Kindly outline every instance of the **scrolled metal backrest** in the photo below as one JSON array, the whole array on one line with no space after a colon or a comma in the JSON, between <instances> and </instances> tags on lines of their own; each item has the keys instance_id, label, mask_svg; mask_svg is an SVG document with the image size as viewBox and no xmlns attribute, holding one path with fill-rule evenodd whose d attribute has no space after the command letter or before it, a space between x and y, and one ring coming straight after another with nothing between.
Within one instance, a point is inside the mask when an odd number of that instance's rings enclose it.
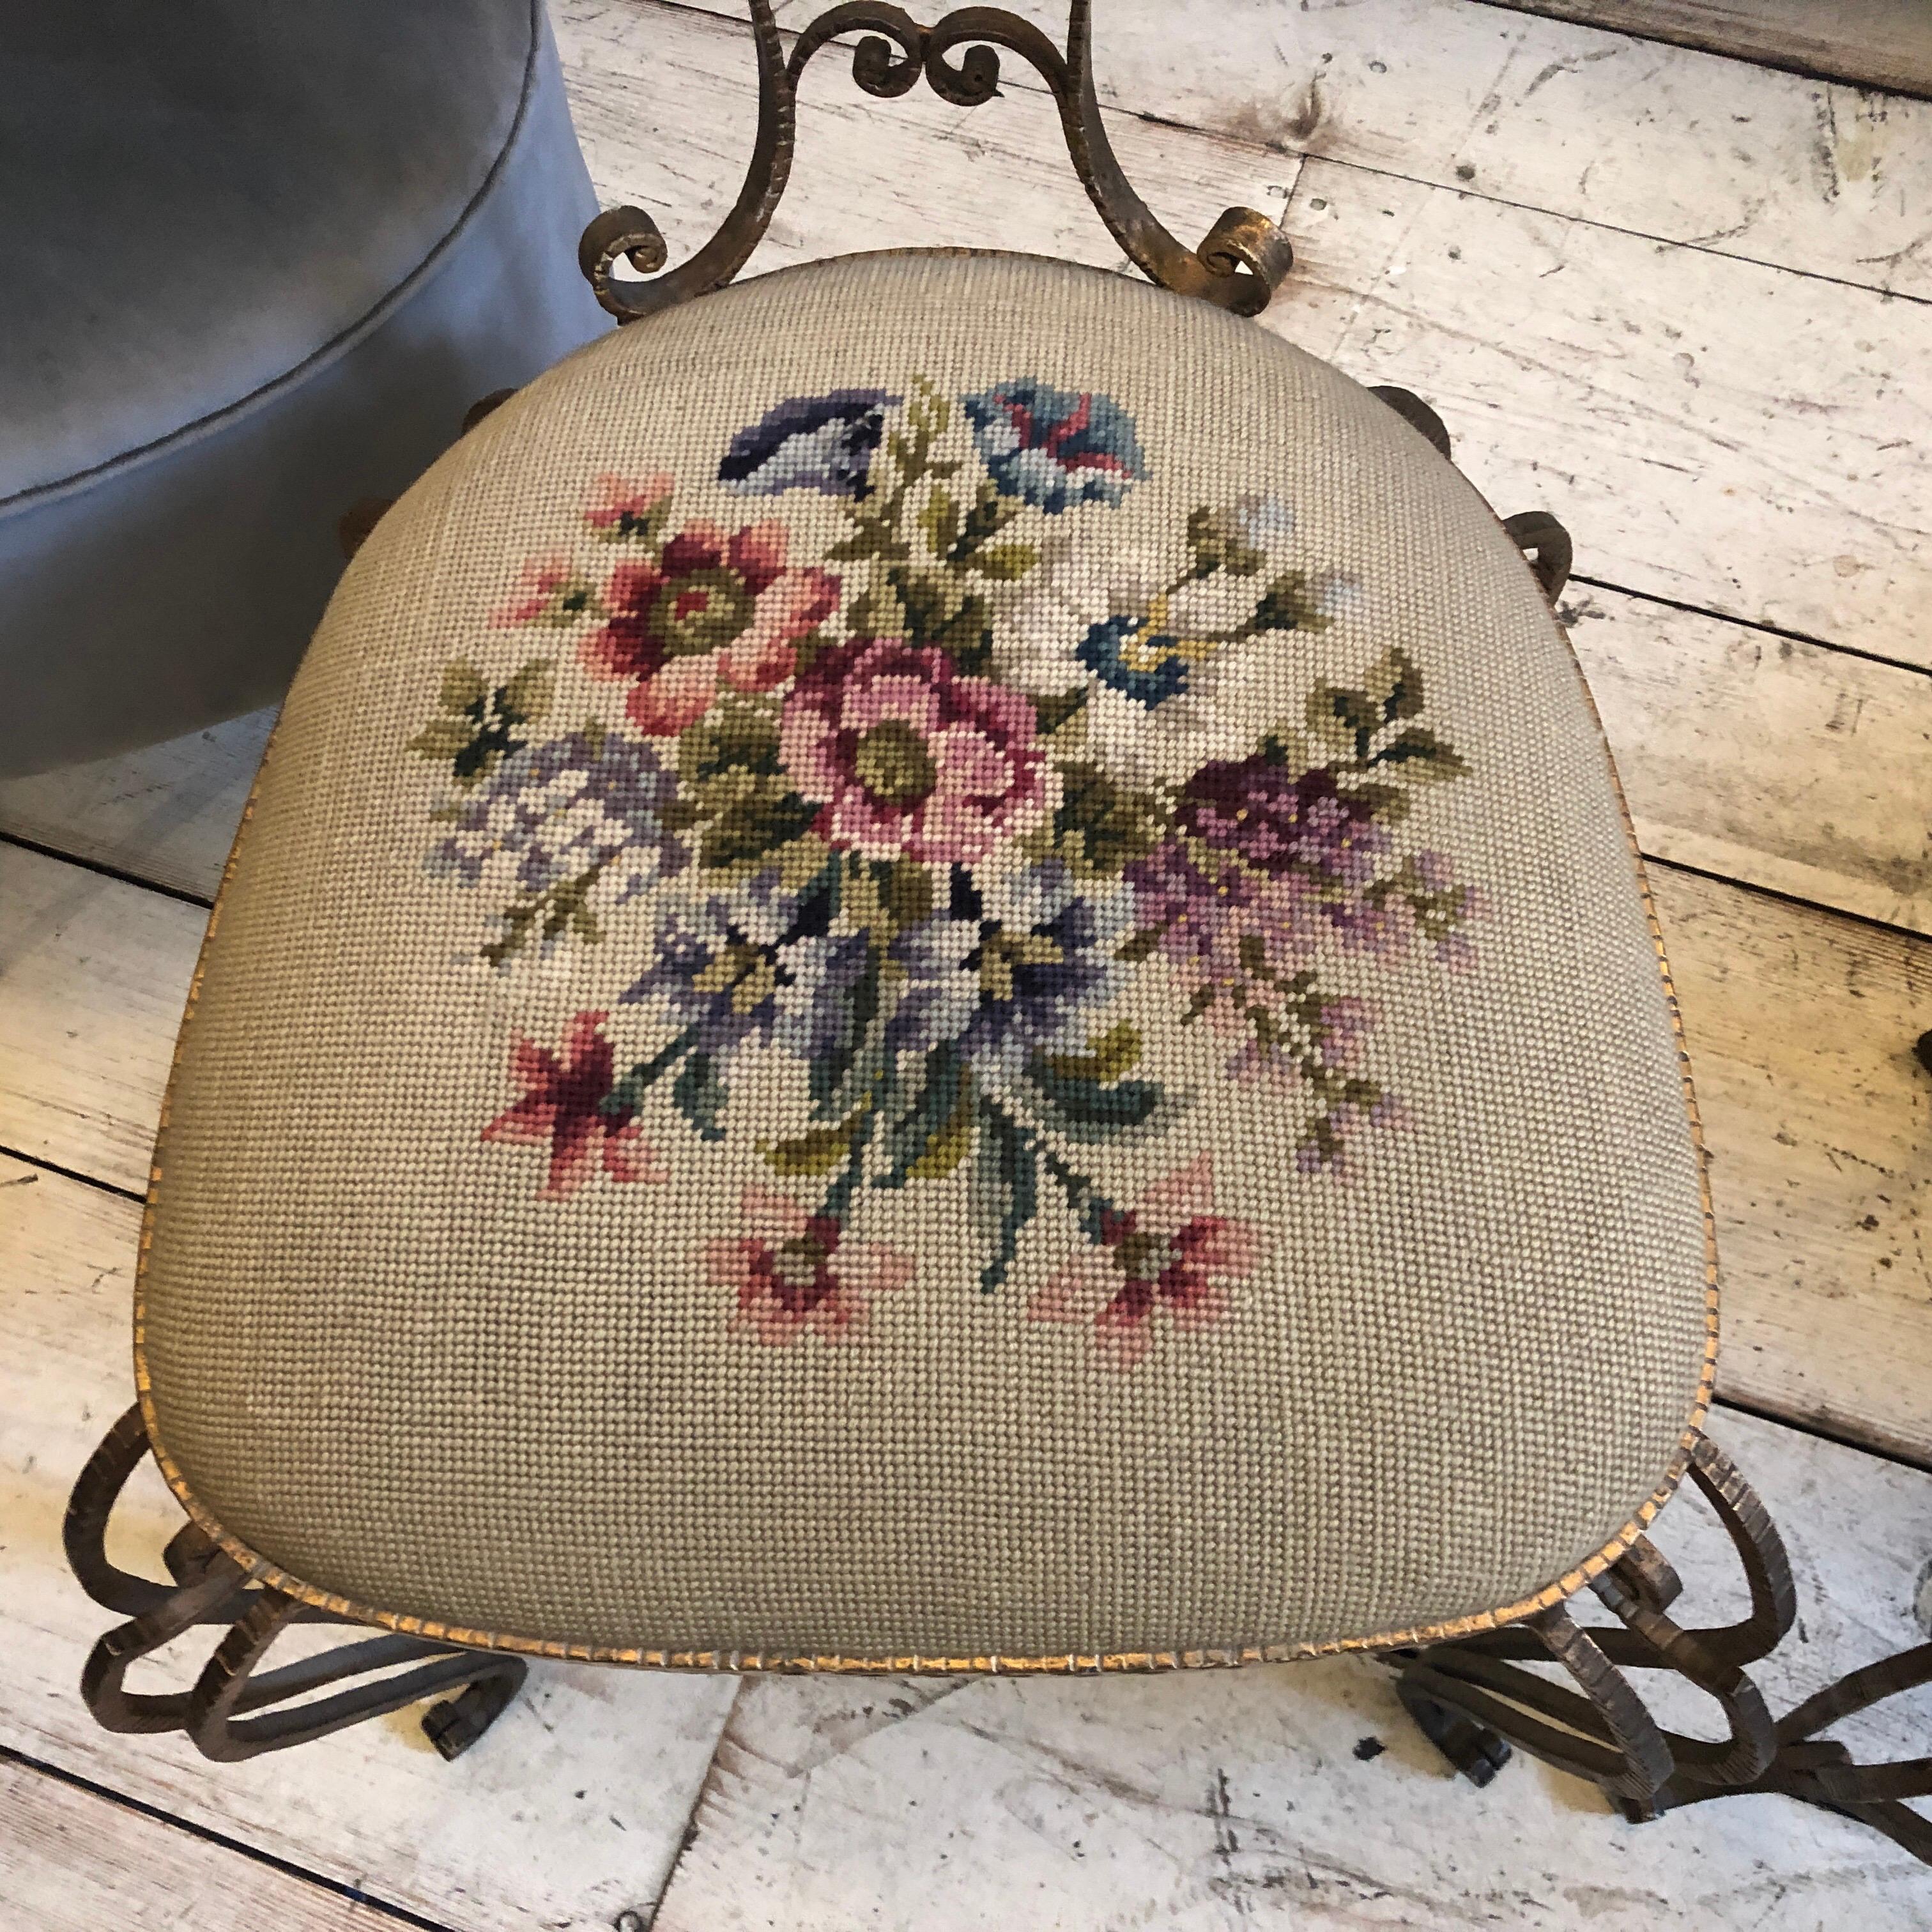
<instances>
[{"instance_id":1,"label":"scrolled metal backrest","mask_svg":"<svg viewBox=\"0 0 1932 1932\"><path fill-rule=\"evenodd\" d=\"M1039 72L1054 96L1075 169L1098 212L1121 248L1154 282L1246 316L1263 309L1293 263L1292 246L1280 226L1255 209L1230 207L1215 223L1196 251L1186 249L1158 221L1128 182L1106 138L1092 75L1090 0L1071 0L1064 53L1036 26L1004 9L973 5L950 13L928 29L884 0L846 0L812 20L797 37L788 59L769 0L748 0L760 80L759 124L751 163L734 208L708 242L687 261L665 272L667 244L650 214L628 205L604 212L585 229L579 260L600 304L622 323L656 312L730 282L762 239L788 182L795 143L797 80L813 56L839 35L865 29L853 53L854 78L868 94L886 100L910 92L922 74L938 95L956 106L979 106L998 92L1000 49L1021 56ZM621 257L644 280L617 280L611 272Z\"/></svg>"}]
</instances>

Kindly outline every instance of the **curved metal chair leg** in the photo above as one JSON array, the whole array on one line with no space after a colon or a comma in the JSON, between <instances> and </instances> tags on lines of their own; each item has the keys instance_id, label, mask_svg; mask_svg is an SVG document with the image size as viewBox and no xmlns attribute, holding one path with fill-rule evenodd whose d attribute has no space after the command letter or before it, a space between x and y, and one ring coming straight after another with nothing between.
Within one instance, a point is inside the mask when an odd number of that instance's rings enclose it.
<instances>
[{"instance_id":1,"label":"curved metal chair leg","mask_svg":"<svg viewBox=\"0 0 1932 1932\"><path fill-rule=\"evenodd\" d=\"M1504 519L1504 527L1526 557L1547 599L1554 604L1568 583L1574 558L1574 544L1567 529L1554 517L1540 511L1521 513Z\"/></svg>"},{"instance_id":2,"label":"curved metal chair leg","mask_svg":"<svg viewBox=\"0 0 1932 1932\"><path fill-rule=\"evenodd\" d=\"M464 1686L463 1695L434 1707L422 1720L425 1733L446 1760L461 1755L506 1706L527 1673L524 1660L500 1653L455 1650L433 1642L394 1634L369 1638L256 1676L255 1669L280 1633L297 1618L301 1606L278 1590L263 1588L246 1615L232 1626L188 1697L184 1727L204 1756L230 1762L314 1740L359 1721L405 1707L441 1691ZM416 1668L252 1719L242 1716L327 1686L408 1663Z\"/></svg>"},{"instance_id":3,"label":"curved metal chair leg","mask_svg":"<svg viewBox=\"0 0 1932 1932\"><path fill-rule=\"evenodd\" d=\"M105 1554L106 1528L117 1499L149 1446L138 1407L120 1417L85 1467L70 1497L62 1534L74 1573L96 1602L132 1617L97 1642L82 1670L82 1694L96 1720L112 1731L153 1733L184 1730L206 1756L230 1762L300 1743L448 1690L458 1694L433 1706L422 1720L424 1732L446 1760L458 1756L488 1728L522 1684L527 1666L520 1658L385 1634L256 1675L255 1667L280 1633L294 1622L344 1622L272 1589L251 1584L243 1570L194 1524L183 1526L164 1552L172 1585L122 1571ZM130 1667L195 1627L218 1623L232 1625L191 1690L160 1694L130 1693L125 1682ZM314 1690L382 1671L396 1672L304 1703L288 1703Z\"/></svg>"},{"instance_id":4,"label":"curved metal chair leg","mask_svg":"<svg viewBox=\"0 0 1932 1932\"><path fill-rule=\"evenodd\" d=\"M1784 1545L1756 1494L1716 1445L1700 1440L1688 1471L1729 1534L1748 1577L1752 1607L1740 1622L1707 1629L1684 1629L1666 1612L1682 1588L1670 1565L1641 1537L1592 1587L1619 1619L1619 1627L1583 1632L1559 1610L1453 1643L1406 1653L1397 1690L1406 1706L1451 1764L1478 1784L1487 1784L1513 1744L1599 1784L1634 1820L1730 1793L1781 1792L1867 1822L1932 1864L1932 1821L1907 1807L1906 1798L1932 1796L1932 1756L1859 1766L1842 1744L1814 1735L1837 1720L1932 1680L1932 1642L1850 1673L1774 1723L1744 1666L1772 1652L1796 1621L1796 1593ZM1623 1672L1627 1669L1670 1670L1714 1698L1726 1715L1730 1735L1715 1742L1658 1727ZM1514 1660L1543 1655L1564 1664L1582 1694L1530 1673Z\"/></svg>"}]
</instances>

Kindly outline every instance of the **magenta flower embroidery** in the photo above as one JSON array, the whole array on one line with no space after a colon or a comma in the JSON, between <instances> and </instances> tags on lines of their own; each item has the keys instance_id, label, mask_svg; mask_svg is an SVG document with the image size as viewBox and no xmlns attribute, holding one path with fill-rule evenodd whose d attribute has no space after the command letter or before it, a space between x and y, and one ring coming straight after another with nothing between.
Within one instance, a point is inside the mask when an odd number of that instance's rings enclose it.
<instances>
[{"instance_id":1,"label":"magenta flower embroidery","mask_svg":"<svg viewBox=\"0 0 1932 1932\"><path fill-rule=\"evenodd\" d=\"M1036 1322L1092 1322L1096 1348L1102 1359L1124 1370L1142 1361L1153 1345L1156 1313L1163 1312L1177 1333L1198 1330L1222 1318L1230 1306L1227 1283L1250 1278L1264 1250L1265 1242L1251 1222L1214 1213L1211 1155L1206 1154L1153 1185L1135 1207L1124 1210L1102 1203L1096 1209L1096 1244L1083 1248L1031 1298L1028 1315Z\"/></svg>"},{"instance_id":2,"label":"magenta flower embroidery","mask_svg":"<svg viewBox=\"0 0 1932 1932\"><path fill-rule=\"evenodd\" d=\"M596 1157L614 1181L664 1181L669 1178L654 1148L643 1138L634 1108L621 1103L613 1094L614 1053L602 1030L604 1012L586 1011L575 1016L560 1053L521 1037L512 1046L509 1061L511 1076L525 1089L520 1098L482 1130L482 1139L518 1144L550 1144L549 1172L538 1198L565 1199L574 1194L593 1172Z\"/></svg>"},{"instance_id":3,"label":"magenta flower embroidery","mask_svg":"<svg viewBox=\"0 0 1932 1932\"><path fill-rule=\"evenodd\" d=\"M1036 824L1046 812L1049 768L1037 739L1037 713L1027 695L986 679L958 676L945 652L890 639L859 639L824 652L798 680L783 712L779 747L787 769L803 796L823 805L814 829L832 845L882 860L903 854L916 861L969 865Z\"/></svg>"},{"instance_id":4,"label":"magenta flower embroidery","mask_svg":"<svg viewBox=\"0 0 1932 1932\"><path fill-rule=\"evenodd\" d=\"M666 542L658 560L626 562L614 570L606 592L607 622L585 639L580 650L585 665L600 677L636 681L626 705L631 721L649 736L674 736L705 716L722 682L745 692L767 690L790 677L796 665L796 643L831 613L838 597L839 580L826 571L788 568L788 532L777 523L748 526L730 536L710 523L693 522Z\"/></svg>"},{"instance_id":5,"label":"magenta flower embroidery","mask_svg":"<svg viewBox=\"0 0 1932 1932\"><path fill-rule=\"evenodd\" d=\"M786 1196L748 1186L740 1204L744 1236L708 1241L703 1252L712 1281L735 1291L738 1303L734 1327L770 1346L786 1346L812 1329L828 1342L849 1340L865 1327L872 1295L902 1288L914 1276L913 1258L884 1244L850 1240L836 1217L812 1214Z\"/></svg>"}]
</instances>

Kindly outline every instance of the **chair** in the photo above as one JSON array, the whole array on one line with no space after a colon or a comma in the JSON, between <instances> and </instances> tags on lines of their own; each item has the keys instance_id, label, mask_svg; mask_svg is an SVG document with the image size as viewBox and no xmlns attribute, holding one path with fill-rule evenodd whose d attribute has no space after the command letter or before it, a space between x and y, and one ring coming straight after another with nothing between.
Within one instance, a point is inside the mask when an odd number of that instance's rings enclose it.
<instances>
[{"instance_id":1,"label":"chair","mask_svg":"<svg viewBox=\"0 0 1932 1932\"><path fill-rule=\"evenodd\" d=\"M1022 22L980 9L923 31L889 6L842 6L782 49L768 6L754 0L763 118L745 194L713 242L669 274L647 216L616 209L586 231L584 266L626 328L494 410L382 520L346 577L287 701L210 928L158 1149L135 1317L139 1396L76 1492L70 1550L92 1594L132 1619L97 1648L86 1688L104 1724L184 1730L214 1756L243 1755L458 1686L425 1723L446 1752L473 1740L532 1655L670 1669L1043 1673L1226 1666L1358 1649L1388 1657L1420 1727L1478 1784L1520 1747L1594 1779L1637 1817L1726 1792L1778 1791L1853 1814L1930 1858L1932 1762L1858 1767L1823 1729L1932 1673L1932 1646L1855 1673L1774 1723L1747 1674L1793 1622L1790 1571L1763 1508L1706 1431L1717 1342L1717 1265L1694 1104L1659 934L1606 745L1552 604L1569 567L1568 537L1546 516L1499 521L1449 461L1442 424L1414 396L1367 390L1247 322L1288 268L1286 238L1238 209L1195 252L1154 224L1106 150L1077 4L1064 56ZM862 86L987 98L1004 46L1041 68L1097 206L1160 289L1033 257L920 250L843 259L724 288L770 217L789 163L796 76L833 33L857 27ZM1752 1605L1734 1626L1690 1627L1647 1528L1688 1479L1732 1536ZM110 1569L100 1538L125 1473L151 1449L188 1513L166 1589ZM194 1692L144 1703L124 1693L125 1666L201 1621L232 1625ZM1629 1673L1675 1672L1718 1700L1728 1734L1704 1742L1660 1726ZM275 1633L302 1616L386 1628L322 1663L252 1674ZM414 1677L283 1710L329 1675L407 1662ZM1586 1628L1569 1606L1590 1590L1616 1622Z\"/></svg>"}]
</instances>

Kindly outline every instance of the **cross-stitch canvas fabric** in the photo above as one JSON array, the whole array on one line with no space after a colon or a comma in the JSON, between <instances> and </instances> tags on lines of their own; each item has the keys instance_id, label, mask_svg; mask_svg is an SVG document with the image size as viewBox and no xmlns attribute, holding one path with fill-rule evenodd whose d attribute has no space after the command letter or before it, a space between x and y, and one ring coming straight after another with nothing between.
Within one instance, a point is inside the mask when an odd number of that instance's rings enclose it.
<instances>
[{"instance_id":1,"label":"cross-stitch canvas fabric","mask_svg":"<svg viewBox=\"0 0 1932 1932\"><path fill-rule=\"evenodd\" d=\"M1572 656L1522 557L1473 490L1381 401L1257 325L1103 274L1022 258L910 254L773 274L636 325L572 358L488 417L385 518L345 578L286 706L208 943L160 1143L138 1346L158 1449L202 1520L311 1594L512 1642L783 1661L1236 1657L1388 1638L1522 1605L1601 1553L1669 1478L1708 1388L1708 1238L1678 1042L1609 759Z\"/></svg>"}]
</instances>

